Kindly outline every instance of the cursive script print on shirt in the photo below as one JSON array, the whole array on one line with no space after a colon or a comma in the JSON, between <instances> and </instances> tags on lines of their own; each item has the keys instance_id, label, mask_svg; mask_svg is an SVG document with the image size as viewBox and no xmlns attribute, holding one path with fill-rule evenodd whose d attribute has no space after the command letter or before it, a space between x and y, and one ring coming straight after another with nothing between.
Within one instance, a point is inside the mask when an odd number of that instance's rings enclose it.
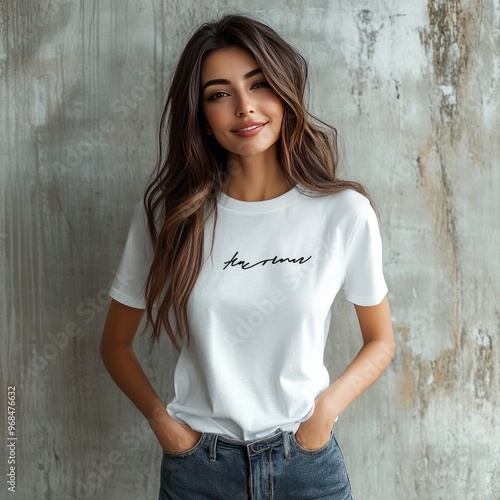
<instances>
[{"instance_id":1,"label":"cursive script print on shirt","mask_svg":"<svg viewBox=\"0 0 500 500\"><path fill-rule=\"evenodd\" d=\"M278 264L287 262L297 264L303 264L309 260L312 256L306 257L292 258L286 257L282 258L277 256L259 261L253 264L244 260L240 260L237 258L238 252L237 250L236 252L230 260L224 262L223 270L225 270L228 266L235 267L239 266L242 270L247 270L259 265L263 266L267 264Z\"/></svg>"}]
</instances>

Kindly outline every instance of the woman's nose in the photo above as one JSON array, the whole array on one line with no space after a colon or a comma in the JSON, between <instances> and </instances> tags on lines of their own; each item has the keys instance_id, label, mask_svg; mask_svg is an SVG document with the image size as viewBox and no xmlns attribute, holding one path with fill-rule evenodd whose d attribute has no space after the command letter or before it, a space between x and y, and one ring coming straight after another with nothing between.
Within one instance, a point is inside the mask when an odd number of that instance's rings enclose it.
<instances>
[{"instance_id":1,"label":"woman's nose","mask_svg":"<svg viewBox=\"0 0 500 500\"><path fill-rule=\"evenodd\" d=\"M255 107L253 103L248 95L241 95L237 102L237 106L236 111L237 116L245 115L250 113L254 113Z\"/></svg>"}]
</instances>

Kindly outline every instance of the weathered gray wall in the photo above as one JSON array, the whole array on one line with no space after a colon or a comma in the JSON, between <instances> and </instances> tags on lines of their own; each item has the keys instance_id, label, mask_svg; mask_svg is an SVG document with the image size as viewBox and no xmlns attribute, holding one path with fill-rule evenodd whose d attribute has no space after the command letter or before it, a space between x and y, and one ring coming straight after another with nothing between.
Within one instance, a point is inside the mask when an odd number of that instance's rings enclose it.
<instances>
[{"instance_id":1,"label":"weathered gray wall","mask_svg":"<svg viewBox=\"0 0 500 500\"><path fill-rule=\"evenodd\" d=\"M269 23L308 57L311 67L311 105L319 116L337 125L345 147L344 174L366 183L378 204L385 247L385 266L397 340L397 357L379 382L346 409L335 428L345 455L356 499L500 499L499 375L500 167L500 8L497 1L348 0L200 2L196 1L0 0L0 22L0 217L1 425L5 430L7 386L16 385L17 433L17 498L56 499L156 499L162 451L140 414L114 384L100 362L98 346L108 300L107 291L118 263L135 201L139 199L156 156L156 128L163 97L175 59L193 26L229 7L252 13ZM361 343L352 307L339 299L328 344L327 361L333 380L355 354ZM142 364L165 402L172 396L172 376L176 357L166 338L160 348L151 349L145 336L135 343ZM0 498L7 498L6 484L2 479Z\"/></svg>"}]
</instances>

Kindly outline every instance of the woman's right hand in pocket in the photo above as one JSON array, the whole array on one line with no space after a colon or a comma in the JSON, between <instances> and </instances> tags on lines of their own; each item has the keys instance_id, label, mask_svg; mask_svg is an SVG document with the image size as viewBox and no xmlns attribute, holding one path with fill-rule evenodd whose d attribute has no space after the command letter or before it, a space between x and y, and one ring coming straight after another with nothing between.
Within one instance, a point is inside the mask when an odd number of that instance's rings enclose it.
<instances>
[{"instance_id":1,"label":"woman's right hand in pocket","mask_svg":"<svg viewBox=\"0 0 500 500\"><path fill-rule=\"evenodd\" d=\"M166 413L159 419L155 420L154 425L151 426L162 449L165 453L180 453L190 449L196 445L200 438L202 433L192 429L187 425L178 422L167 413Z\"/></svg>"}]
</instances>

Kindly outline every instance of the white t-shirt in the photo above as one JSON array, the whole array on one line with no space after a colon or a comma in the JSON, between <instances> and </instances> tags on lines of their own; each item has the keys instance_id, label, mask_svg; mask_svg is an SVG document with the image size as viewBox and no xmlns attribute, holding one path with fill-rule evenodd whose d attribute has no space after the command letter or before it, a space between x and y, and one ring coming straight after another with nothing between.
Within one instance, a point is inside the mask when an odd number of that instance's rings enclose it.
<instances>
[{"instance_id":1,"label":"white t-shirt","mask_svg":"<svg viewBox=\"0 0 500 500\"><path fill-rule=\"evenodd\" d=\"M313 414L316 397L330 385L329 373L322 360L330 325L332 303L339 290L343 290L347 300L355 304L366 306L379 304L388 292L383 273L381 236L375 212L366 198L352 189L333 195L319 195L298 184L292 189L273 199L254 202L237 200L221 193L218 200L218 215L212 255L209 259L213 221L212 216L205 225L204 264L188 302L188 314L192 336L189 350L183 345L174 373L175 395L165 408L172 417L198 431L218 433L242 441L258 439L271 435L279 428L294 431ZM145 308L144 287L152 256L142 199L136 206L120 265L109 293L116 300L132 307Z\"/></svg>"}]
</instances>

